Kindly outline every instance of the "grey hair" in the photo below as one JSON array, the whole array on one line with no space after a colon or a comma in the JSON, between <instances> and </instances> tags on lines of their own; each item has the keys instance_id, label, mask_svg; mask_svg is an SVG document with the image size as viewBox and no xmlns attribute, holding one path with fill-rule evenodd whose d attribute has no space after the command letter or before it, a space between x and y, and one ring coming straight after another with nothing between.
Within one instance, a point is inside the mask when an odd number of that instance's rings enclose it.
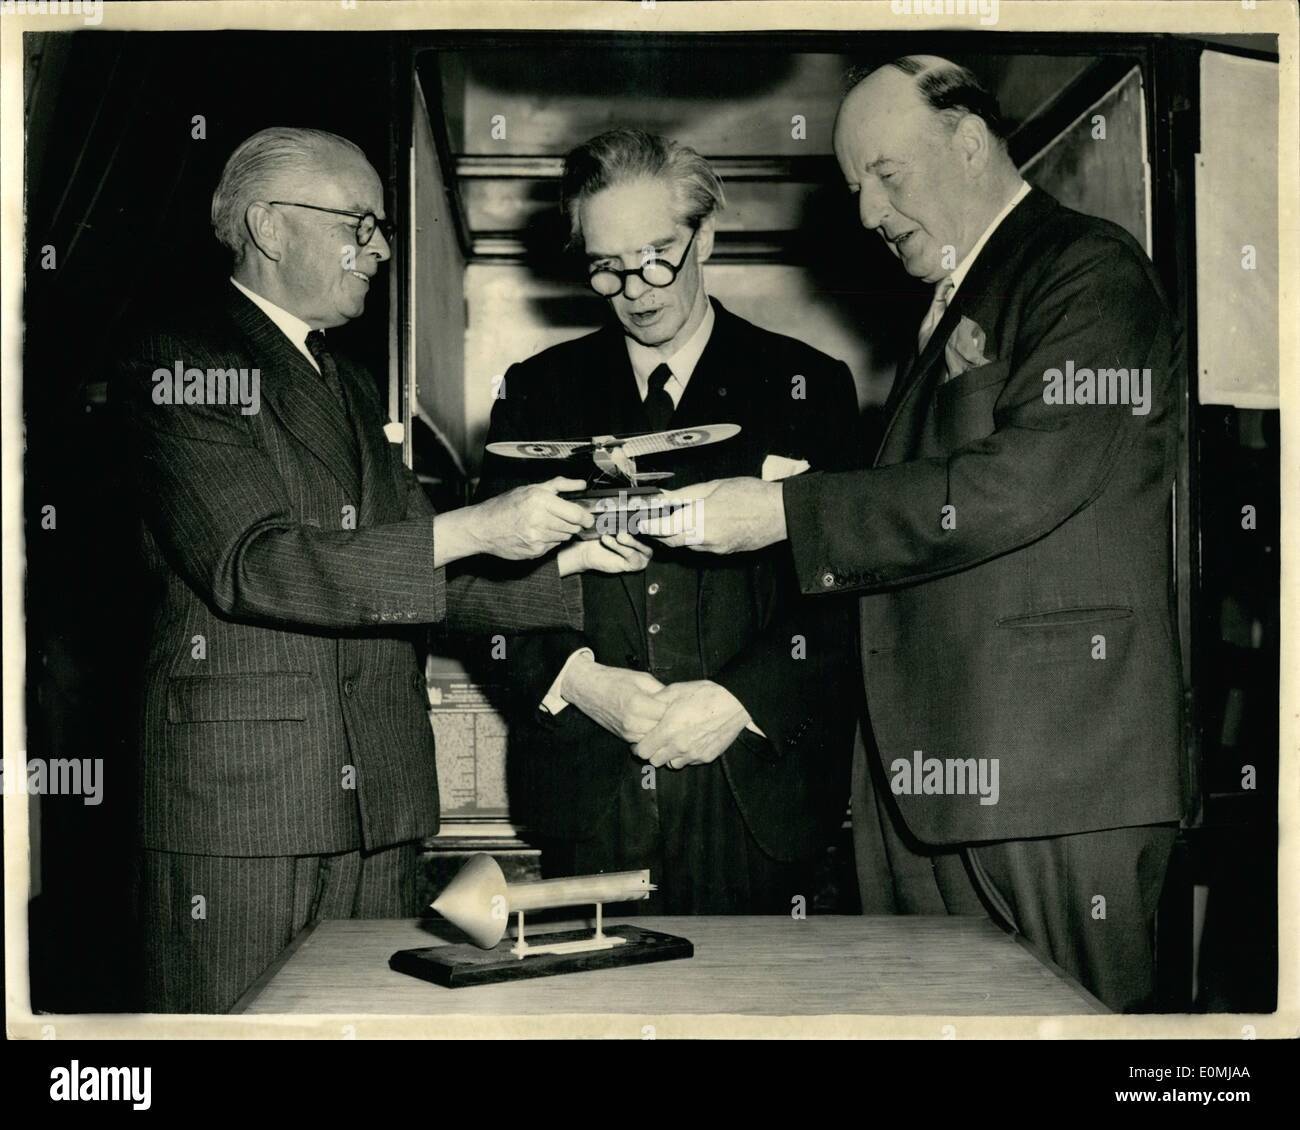
<instances>
[{"instance_id":1,"label":"grey hair","mask_svg":"<svg viewBox=\"0 0 1300 1130\"><path fill-rule=\"evenodd\" d=\"M996 97L969 68L951 62L933 63L923 57L904 56L885 64L914 78L918 92L929 108L944 120L951 131L967 113L983 120L990 134L1004 144L1010 132ZM852 88L879 68L865 67L851 70L847 78L847 88Z\"/></svg>"},{"instance_id":2,"label":"grey hair","mask_svg":"<svg viewBox=\"0 0 1300 1130\"><path fill-rule=\"evenodd\" d=\"M250 204L271 194L275 185L285 174L310 170L321 163L322 152L332 145L341 147L365 158L363 151L351 141L330 132L310 128L270 127L252 135L238 146L227 161L218 185L212 197L211 220L217 240L231 250L237 263L242 259L246 244L245 212Z\"/></svg>"},{"instance_id":3,"label":"grey hair","mask_svg":"<svg viewBox=\"0 0 1300 1130\"><path fill-rule=\"evenodd\" d=\"M561 184L561 205L570 223L570 247L579 245L582 239L580 209L586 199L605 188L647 177L671 180L679 203L678 221L694 228L726 205L721 179L705 158L693 149L668 138L634 129L620 128L598 135L572 150L566 157Z\"/></svg>"}]
</instances>

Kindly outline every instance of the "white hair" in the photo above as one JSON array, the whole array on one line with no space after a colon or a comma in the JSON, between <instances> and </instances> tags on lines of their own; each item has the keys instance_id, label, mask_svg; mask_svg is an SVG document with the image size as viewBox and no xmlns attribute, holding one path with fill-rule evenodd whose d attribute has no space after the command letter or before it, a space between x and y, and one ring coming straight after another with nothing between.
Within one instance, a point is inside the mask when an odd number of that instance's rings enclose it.
<instances>
[{"instance_id":1,"label":"white hair","mask_svg":"<svg viewBox=\"0 0 1300 1130\"><path fill-rule=\"evenodd\" d=\"M322 165L324 155L331 146L341 147L365 158L363 151L351 141L327 131L306 128L272 127L255 133L239 145L228 160L212 199L211 220L217 240L231 250L237 263L242 260L246 245L245 215L250 203L273 196L275 187L286 175L314 170Z\"/></svg>"}]
</instances>

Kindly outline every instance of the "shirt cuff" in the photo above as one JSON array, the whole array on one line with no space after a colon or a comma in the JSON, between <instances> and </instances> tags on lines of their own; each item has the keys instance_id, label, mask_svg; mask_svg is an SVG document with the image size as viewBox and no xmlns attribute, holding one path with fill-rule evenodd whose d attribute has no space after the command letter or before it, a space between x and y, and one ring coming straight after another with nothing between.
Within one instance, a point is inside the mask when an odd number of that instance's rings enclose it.
<instances>
[{"instance_id":1,"label":"shirt cuff","mask_svg":"<svg viewBox=\"0 0 1300 1130\"><path fill-rule=\"evenodd\" d=\"M543 712L553 715L557 715L570 705L560 693L565 673L574 660L584 655L594 660L594 651L590 648L580 648L572 653L568 658L540 704L540 708Z\"/></svg>"},{"instance_id":2,"label":"shirt cuff","mask_svg":"<svg viewBox=\"0 0 1300 1130\"><path fill-rule=\"evenodd\" d=\"M756 726L748 712L735 694L728 690L728 694L741 710L745 712L746 716L746 722L745 729L752 732L765 739L767 736L761 729Z\"/></svg>"}]
</instances>

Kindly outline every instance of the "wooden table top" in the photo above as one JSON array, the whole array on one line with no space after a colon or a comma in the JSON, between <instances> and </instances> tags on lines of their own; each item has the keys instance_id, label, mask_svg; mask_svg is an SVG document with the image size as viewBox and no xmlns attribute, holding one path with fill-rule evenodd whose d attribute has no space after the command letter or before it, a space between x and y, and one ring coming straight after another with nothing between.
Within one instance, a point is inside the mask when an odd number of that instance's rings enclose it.
<instances>
[{"instance_id":1,"label":"wooden table top","mask_svg":"<svg viewBox=\"0 0 1300 1130\"><path fill-rule=\"evenodd\" d=\"M786 1016L849 1014L894 1015L1053 1015L1106 1013L1105 1007L988 920L979 917L863 916L757 917L648 917L606 919L608 925L622 921L691 939L696 953L689 959L451 990L387 968L389 956L397 950L464 941L452 928L436 920L325 920L307 928L233 1009L254 1014L525 1015L566 1013L619 1014L720 1014ZM561 922L534 926L539 931L563 928Z\"/></svg>"}]
</instances>

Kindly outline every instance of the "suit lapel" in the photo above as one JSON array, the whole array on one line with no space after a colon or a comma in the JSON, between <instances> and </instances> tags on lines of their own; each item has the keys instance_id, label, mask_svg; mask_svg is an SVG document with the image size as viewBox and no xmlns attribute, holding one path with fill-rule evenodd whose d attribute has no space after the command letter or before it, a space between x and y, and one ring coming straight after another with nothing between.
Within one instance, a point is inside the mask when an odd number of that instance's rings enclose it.
<instances>
[{"instance_id":1,"label":"suit lapel","mask_svg":"<svg viewBox=\"0 0 1300 1130\"><path fill-rule=\"evenodd\" d=\"M649 426L621 329L615 325L601 348L608 358L607 369L593 374L598 386L587 405L595 414L592 418L590 435L603 434L622 434L645 431Z\"/></svg>"},{"instance_id":2,"label":"suit lapel","mask_svg":"<svg viewBox=\"0 0 1300 1130\"><path fill-rule=\"evenodd\" d=\"M339 376L348 404L347 419L351 422L356 437L361 483L361 499L357 525L365 527L403 518L405 509L390 471L390 455L381 420L366 411L362 393L357 382L371 380L368 372L339 361Z\"/></svg>"},{"instance_id":3,"label":"suit lapel","mask_svg":"<svg viewBox=\"0 0 1300 1130\"><path fill-rule=\"evenodd\" d=\"M874 460L877 465L881 462L891 439L903 422L905 408L908 404L919 405L927 403L927 398L918 394L927 383L927 377L932 377L938 363L943 357L944 345L960 317L960 303L966 291L964 286L949 305L923 350L919 354L914 350L901 368L886 409L888 421Z\"/></svg>"},{"instance_id":4,"label":"suit lapel","mask_svg":"<svg viewBox=\"0 0 1300 1130\"><path fill-rule=\"evenodd\" d=\"M990 290L992 281L1008 257L1008 251L1030 237L1032 231L1041 226L1047 213L1057 207L1056 201L1036 187L1006 217L984 246L922 351L912 353L909 361L902 367L886 405L887 423L874 460L874 464L881 464L896 433L905 437L914 433L915 428L906 426L905 418L930 404L931 397L918 394L922 388L932 388L937 380L937 369L944 356L945 345L963 314L980 296Z\"/></svg>"},{"instance_id":5,"label":"suit lapel","mask_svg":"<svg viewBox=\"0 0 1300 1130\"><path fill-rule=\"evenodd\" d=\"M347 413L313 367L280 330L250 301L231 286L229 314L247 341L260 369L264 396L283 425L325 468L342 486L349 497L359 499L360 492L354 435Z\"/></svg>"}]
</instances>

